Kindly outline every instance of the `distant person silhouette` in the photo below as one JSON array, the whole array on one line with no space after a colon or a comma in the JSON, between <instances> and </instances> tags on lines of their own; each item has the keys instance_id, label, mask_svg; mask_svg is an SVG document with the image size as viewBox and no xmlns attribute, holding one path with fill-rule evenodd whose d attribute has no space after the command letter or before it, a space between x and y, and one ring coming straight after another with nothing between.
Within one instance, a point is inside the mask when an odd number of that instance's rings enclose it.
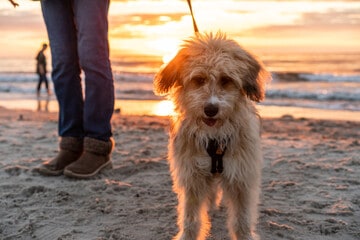
<instances>
[{"instance_id":1,"label":"distant person silhouette","mask_svg":"<svg viewBox=\"0 0 360 240\"><path fill-rule=\"evenodd\" d=\"M50 93L48 81L46 74L47 73L46 66L46 57L44 53L47 48L48 44L44 43L41 49L37 55L36 58L37 63L36 64L36 73L38 74L39 78L37 88L37 95L40 96L40 92L42 83L44 82L48 95L50 95Z\"/></svg>"}]
</instances>

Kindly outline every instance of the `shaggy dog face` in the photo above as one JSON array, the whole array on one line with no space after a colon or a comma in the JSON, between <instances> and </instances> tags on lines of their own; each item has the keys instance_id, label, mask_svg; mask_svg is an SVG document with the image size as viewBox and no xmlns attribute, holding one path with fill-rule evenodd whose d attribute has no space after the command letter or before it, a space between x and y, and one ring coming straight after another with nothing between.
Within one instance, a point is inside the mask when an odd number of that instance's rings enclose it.
<instances>
[{"instance_id":1,"label":"shaggy dog face","mask_svg":"<svg viewBox=\"0 0 360 240\"><path fill-rule=\"evenodd\" d=\"M218 192L223 192L223 200L228 209L228 226L231 239L256 239L255 229L257 214L257 204L260 190L261 168L262 156L261 151L259 118L253 102L263 101L265 81L270 77L259 61L234 41L226 38L224 34L217 34L199 34L184 42L183 48L177 54L155 77L154 82L155 92L159 95L166 95L174 102L176 115L173 119L170 135L169 150L169 160L171 173L174 184L173 189L178 195L179 202L178 209L178 218L179 232L176 239L196 240L205 239L210 229L210 221L207 213L213 203L217 201ZM209 156L208 146L217 143L216 152L222 152L223 169L213 175L213 156ZM223 191L217 191L220 186Z\"/></svg>"},{"instance_id":2,"label":"shaggy dog face","mask_svg":"<svg viewBox=\"0 0 360 240\"><path fill-rule=\"evenodd\" d=\"M244 50L233 40L226 39L225 35L219 34L215 36L211 35L199 35L185 42L182 48L174 59L163 69L159 72L155 78L155 93L159 95L169 95L173 101L175 106L175 110L180 116L192 119L192 123L196 124L197 131L201 131L210 138L218 138L219 133L228 137L232 130L231 124L234 119L233 115L240 110L239 104L247 104L246 101L252 100L258 102L264 98L264 82L268 76L267 72L263 69L261 65L254 57Z\"/></svg>"}]
</instances>

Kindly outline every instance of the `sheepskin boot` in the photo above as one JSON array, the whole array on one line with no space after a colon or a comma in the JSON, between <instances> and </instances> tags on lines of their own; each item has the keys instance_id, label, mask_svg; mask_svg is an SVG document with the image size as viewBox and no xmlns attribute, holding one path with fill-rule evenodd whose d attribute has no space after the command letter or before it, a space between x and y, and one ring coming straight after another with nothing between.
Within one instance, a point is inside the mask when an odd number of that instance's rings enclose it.
<instances>
[{"instance_id":1,"label":"sheepskin boot","mask_svg":"<svg viewBox=\"0 0 360 240\"><path fill-rule=\"evenodd\" d=\"M65 168L65 167L79 159L83 152L83 138L67 137L63 137L60 139L59 146L60 150L56 157L51 160L44 163L40 166L38 170L40 174L52 176L57 176L62 174Z\"/></svg>"},{"instance_id":2,"label":"sheepskin boot","mask_svg":"<svg viewBox=\"0 0 360 240\"><path fill-rule=\"evenodd\" d=\"M97 174L101 170L106 167L110 167L112 166L110 158L110 155L114 146L114 142L112 138L108 141L103 141L93 138L85 137L84 142L84 151L81 157L76 161L66 167L64 171L64 175L75 178L79 178L83 179L85 178L89 178Z\"/></svg>"}]
</instances>

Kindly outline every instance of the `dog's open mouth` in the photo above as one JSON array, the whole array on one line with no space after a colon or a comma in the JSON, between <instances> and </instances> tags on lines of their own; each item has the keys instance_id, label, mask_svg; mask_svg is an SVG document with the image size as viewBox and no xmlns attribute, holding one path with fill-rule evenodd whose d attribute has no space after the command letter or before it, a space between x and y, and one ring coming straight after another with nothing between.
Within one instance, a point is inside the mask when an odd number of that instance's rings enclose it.
<instances>
[{"instance_id":1,"label":"dog's open mouth","mask_svg":"<svg viewBox=\"0 0 360 240\"><path fill-rule=\"evenodd\" d=\"M203 122L207 125L211 127L215 125L217 121L217 119L211 118L203 118Z\"/></svg>"}]
</instances>

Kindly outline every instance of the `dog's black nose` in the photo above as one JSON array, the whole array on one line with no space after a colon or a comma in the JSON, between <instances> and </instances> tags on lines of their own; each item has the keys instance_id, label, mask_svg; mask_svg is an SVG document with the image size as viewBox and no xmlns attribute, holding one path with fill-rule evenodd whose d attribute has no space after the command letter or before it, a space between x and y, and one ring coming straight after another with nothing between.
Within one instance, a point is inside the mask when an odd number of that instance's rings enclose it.
<instances>
[{"instance_id":1,"label":"dog's black nose","mask_svg":"<svg viewBox=\"0 0 360 240\"><path fill-rule=\"evenodd\" d=\"M204 111L207 117L213 117L218 113L219 109L219 107L217 105L213 104L207 104L204 109Z\"/></svg>"}]
</instances>

